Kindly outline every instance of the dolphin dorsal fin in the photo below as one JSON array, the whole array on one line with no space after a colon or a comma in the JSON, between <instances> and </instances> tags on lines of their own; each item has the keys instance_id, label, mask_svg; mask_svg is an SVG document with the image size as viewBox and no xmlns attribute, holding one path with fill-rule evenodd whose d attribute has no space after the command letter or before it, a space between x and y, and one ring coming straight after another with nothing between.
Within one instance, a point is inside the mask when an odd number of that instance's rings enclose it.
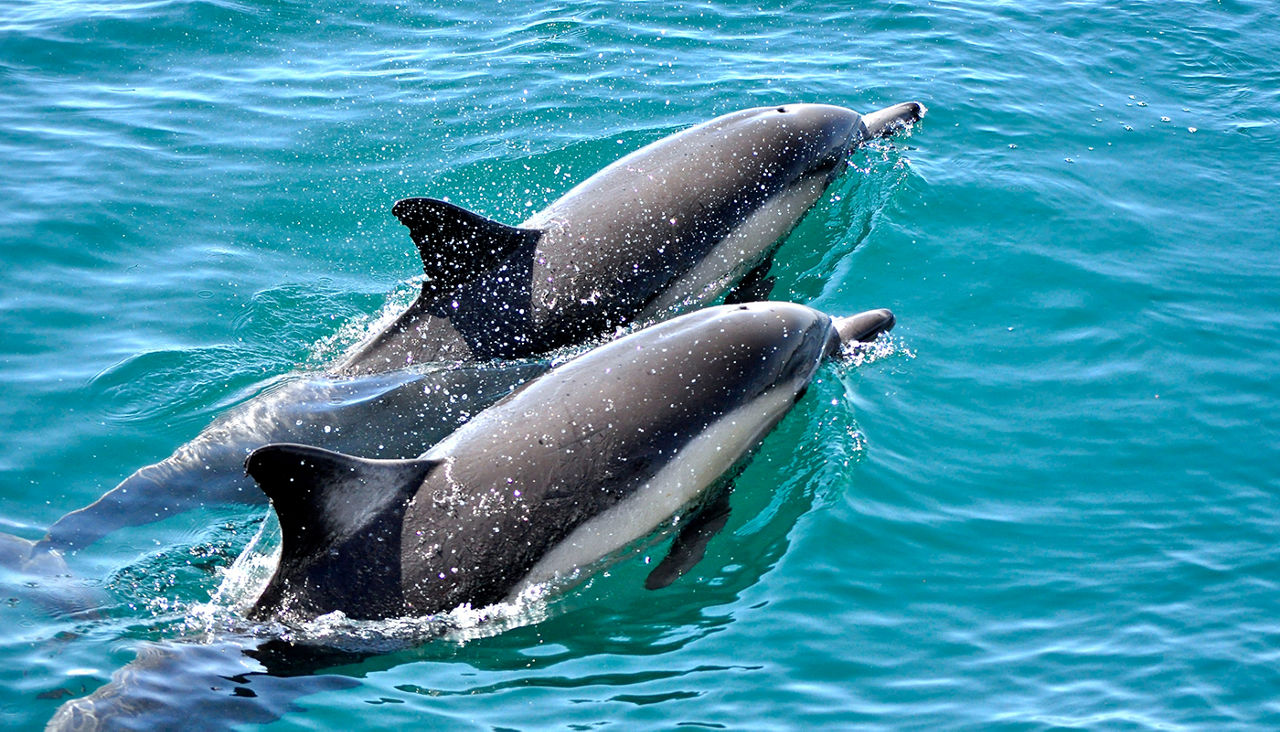
<instances>
[{"instance_id":1,"label":"dolphin dorsal fin","mask_svg":"<svg viewBox=\"0 0 1280 732\"><path fill-rule=\"evenodd\" d=\"M395 216L408 228L421 257L425 275L424 294L440 294L454 287L467 283L494 267L523 244L540 237L541 231L509 226L444 201L430 198L409 198L397 202L392 209Z\"/></svg>"},{"instance_id":2,"label":"dolphin dorsal fin","mask_svg":"<svg viewBox=\"0 0 1280 732\"><path fill-rule=\"evenodd\" d=\"M366 595L382 598L390 607L377 609L385 616L399 601L399 568L400 532L406 506L439 461L419 459L399 460L376 460L359 458L310 446L273 443L253 451L246 461L246 471L272 501L281 529L281 558L274 575L250 614L260 619L289 608L312 616L340 609L355 618L371 612Z\"/></svg>"},{"instance_id":3,"label":"dolphin dorsal fin","mask_svg":"<svg viewBox=\"0 0 1280 732\"><path fill-rule=\"evenodd\" d=\"M310 548L316 544L332 543L336 537L349 537L360 530L374 516L411 497L437 462L428 460L381 460L360 458L311 446L280 443L265 446L254 451L246 461L246 470L272 502L281 524L285 544L292 538L299 540L299 548ZM321 531L324 535L320 543L314 535Z\"/></svg>"}]
</instances>

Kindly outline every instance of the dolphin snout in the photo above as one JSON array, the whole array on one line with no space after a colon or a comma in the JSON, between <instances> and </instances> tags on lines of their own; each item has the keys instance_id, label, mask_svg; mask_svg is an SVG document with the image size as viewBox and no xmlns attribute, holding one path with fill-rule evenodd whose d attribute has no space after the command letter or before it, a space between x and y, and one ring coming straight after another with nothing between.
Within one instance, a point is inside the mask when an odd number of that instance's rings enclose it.
<instances>
[{"instance_id":1,"label":"dolphin snout","mask_svg":"<svg viewBox=\"0 0 1280 732\"><path fill-rule=\"evenodd\" d=\"M841 345L853 342L868 342L875 339L878 335L892 329L896 322L895 317L890 310L881 308L867 311L846 317L832 319L832 324Z\"/></svg>"}]
</instances>

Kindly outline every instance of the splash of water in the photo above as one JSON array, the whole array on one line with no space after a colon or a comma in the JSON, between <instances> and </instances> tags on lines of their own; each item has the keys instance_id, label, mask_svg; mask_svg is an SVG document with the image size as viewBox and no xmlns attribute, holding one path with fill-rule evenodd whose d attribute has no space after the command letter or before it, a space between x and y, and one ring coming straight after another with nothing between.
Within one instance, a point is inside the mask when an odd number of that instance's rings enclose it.
<instances>
[{"instance_id":1,"label":"splash of water","mask_svg":"<svg viewBox=\"0 0 1280 732\"><path fill-rule=\"evenodd\" d=\"M379 332L389 326L413 301L420 289L425 276L418 275L400 282L388 295L384 303L375 315L359 314L344 323L334 333L314 341L305 363L309 366L324 367L329 365L352 347L359 343L370 334Z\"/></svg>"},{"instance_id":2,"label":"splash of water","mask_svg":"<svg viewBox=\"0 0 1280 732\"><path fill-rule=\"evenodd\" d=\"M868 342L854 342L844 344L841 351L841 358L840 362L844 370L854 369L892 357L914 359L917 354L907 346L902 339L892 334L882 334L872 341Z\"/></svg>"},{"instance_id":3,"label":"splash of water","mask_svg":"<svg viewBox=\"0 0 1280 732\"><path fill-rule=\"evenodd\" d=\"M481 608L464 605L442 614L374 620L353 619L338 611L305 620L286 619L255 623L246 619L244 615L268 583L279 561L281 532L274 515L268 515L258 532L232 564L223 571L221 581L208 602L194 604L187 609L186 628L189 635L216 635L220 633L245 633L264 638L274 638L355 652L386 652L414 646L430 640L443 640L462 644L544 620L549 615L549 600L553 593L550 585L533 585L513 598Z\"/></svg>"}]
</instances>

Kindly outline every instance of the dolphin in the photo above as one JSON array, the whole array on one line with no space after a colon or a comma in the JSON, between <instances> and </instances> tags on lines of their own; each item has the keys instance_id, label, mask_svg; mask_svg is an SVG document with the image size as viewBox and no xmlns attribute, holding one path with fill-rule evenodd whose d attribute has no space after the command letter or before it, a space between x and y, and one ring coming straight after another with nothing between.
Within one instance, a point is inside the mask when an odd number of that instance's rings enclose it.
<instances>
[{"instance_id":1,"label":"dolphin","mask_svg":"<svg viewBox=\"0 0 1280 732\"><path fill-rule=\"evenodd\" d=\"M369 656L385 653L385 647L311 645L304 639L263 638L260 633L243 629L219 634L211 639L206 636L141 644L136 660L113 674L112 681L86 697L65 702L46 729L91 729L116 727L125 718L135 727L167 727L188 719L194 712L198 718L222 720L218 724L267 722L298 697L321 690L346 688L355 683L341 672L324 673L322 669L365 663ZM718 489L698 512L682 522L667 559L658 565L644 585L654 589L672 581L701 557L702 548L727 517L727 487ZM873 310L859 318L833 321L842 340L869 339L875 331L893 325L887 312ZM181 689L182 705L172 704L175 689ZM442 621L441 630L447 631L447 621Z\"/></svg>"},{"instance_id":2,"label":"dolphin","mask_svg":"<svg viewBox=\"0 0 1280 732\"><path fill-rule=\"evenodd\" d=\"M65 552L82 548L119 528L146 523L208 503L251 503L262 499L242 471L243 459L252 449L273 442L297 442L369 456L408 457L421 453L472 415L548 367L545 362L498 364L494 360L527 359L561 347L584 344L634 322L650 322L723 297L730 302L766 299L773 283L767 274L777 245L843 170L850 153L862 143L910 126L926 112L923 105L909 101L865 115L835 105L799 104L739 110L661 139L604 168L515 228L443 201L418 197L399 201L393 208L420 252L425 276L418 297L391 324L355 346L324 373L300 376L236 407L161 462L141 468L95 502L58 519L35 549ZM419 367L444 362L463 365L456 369Z\"/></svg>"},{"instance_id":3,"label":"dolphin","mask_svg":"<svg viewBox=\"0 0 1280 732\"><path fill-rule=\"evenodd\" d=\"M392 211L408 227L425 265L421 295L392 324L352 350L337 369L346 373L399 367L422 359L517 358L592 340L636 320L646 322L711 302L739 282L729 301L766 300L773 282L767 276L775 248L845 168L850 153L860 144L911 125L925 114L923 105L909 101L864 116L843 107L815 103L753 108L724 115L647 145L604 168L519 225L513 228L436 199L416 198L399 201Z\"/></svg>"},{"instance_id":4,"label":"dolphin","mask_svg":"<svg viewBox=\"0 0 1280 732\"><path fill-rule=\"evenodd\" d=\"M513 599L533 585L563 586L623 549L680 519L681 532L645 584L653 589L668 584L694 564L728 512L727 484L763 439L803 394L825 359L840 353L845 343L871 339L895 324L890 311L876 310L838 319L799 304L765 302L705 308L624 336L549 371L480 414L416 459L394 460L359 458L311 446L279 444L258 448L248 457L245 468L269 498L281 525L281 552L276 570L249 613L250 619L305 619L336 611L358 619L434 615L464 605L479 607Z\"/></svg>"}]
</instances>

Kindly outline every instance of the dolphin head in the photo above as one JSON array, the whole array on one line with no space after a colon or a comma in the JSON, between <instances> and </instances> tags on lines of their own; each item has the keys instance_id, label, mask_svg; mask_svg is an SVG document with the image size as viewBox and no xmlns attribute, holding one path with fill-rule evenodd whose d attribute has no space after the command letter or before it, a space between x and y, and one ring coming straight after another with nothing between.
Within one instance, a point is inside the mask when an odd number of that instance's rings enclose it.
<instances>
[{"instance_id":1,"label":"dolphin head","mask_svg":"<svg viewBox=\"0 0 1280 732\"><path fill-rule=\"evenodd\" d=\"M828 184L843 170L842 165L861 138L860 115L853 110L834 105L798 103L746 109L720 117L693 129L715 139L728 141L740 155L749 155L773 185L790 186L801 180L818 177Z\"/></svg>"},{"instance_id":2,"label":"dolphin head","mask_svg":"<svg viewBox=\"0 0 1280 732\"><path fill-rule=\"evenodd\" d=\"M888 309L871 310L847 317L835 318L804 305L780 302L758 302L709 308L667 325L680 342L696 342L706 364L698 386L705 387L723 379L721 395L736 393L738 399L747 402L780 388L788 390L796 397L803 393L823 360L838 354L846 343L870 341L892 328L896 320Z\"/></svg>"},{"instance_id":3,"label":"dolphin head","mask_svg":"<svg viewBox=\"0 0 1280 732\"><path fill-rule=\"evenodd\" d=\"M747 109L716 120L759 138L752 141L753 153L762 154L764 150L776 156L792 181L820 175L829 182L843 170L842 165L857 146L868 140L889 135L918 121L926 111L924 106L916 102L905 102L863 115L844 107L826 104L800 103Z\"/></svg>"},{"instance_id":4,"label":"dolphin head","mask_svg":"<svg viewBox=\"0 0 1280 732\"><path fill-rule=\"evenodd\" d=\"M802 305L778 302L758 302L713 309L706 328L708 332L705 352L716 355L718 361L727 356L720 365L724 377L742 385L748 393L742 395L749 400L780 386L798 393L803 391L827 352L832 330L830 318L825 314Z\"/></svg>"},{"instance_id":5,"label":"dolphin head","mask_svg":"<svg viewBox=\"0 0 1280 732\"><path fill-rule=\"evenodd\" d=\"M798 176L821 175L833 179L843 170L841 164L845 162L861 138L860 127L861 116L853 110L834 105L801 103L778 106L763 112L764 118L773 117L804 143L800 148L803 167Z\"/></svg>"}]
</instances>

